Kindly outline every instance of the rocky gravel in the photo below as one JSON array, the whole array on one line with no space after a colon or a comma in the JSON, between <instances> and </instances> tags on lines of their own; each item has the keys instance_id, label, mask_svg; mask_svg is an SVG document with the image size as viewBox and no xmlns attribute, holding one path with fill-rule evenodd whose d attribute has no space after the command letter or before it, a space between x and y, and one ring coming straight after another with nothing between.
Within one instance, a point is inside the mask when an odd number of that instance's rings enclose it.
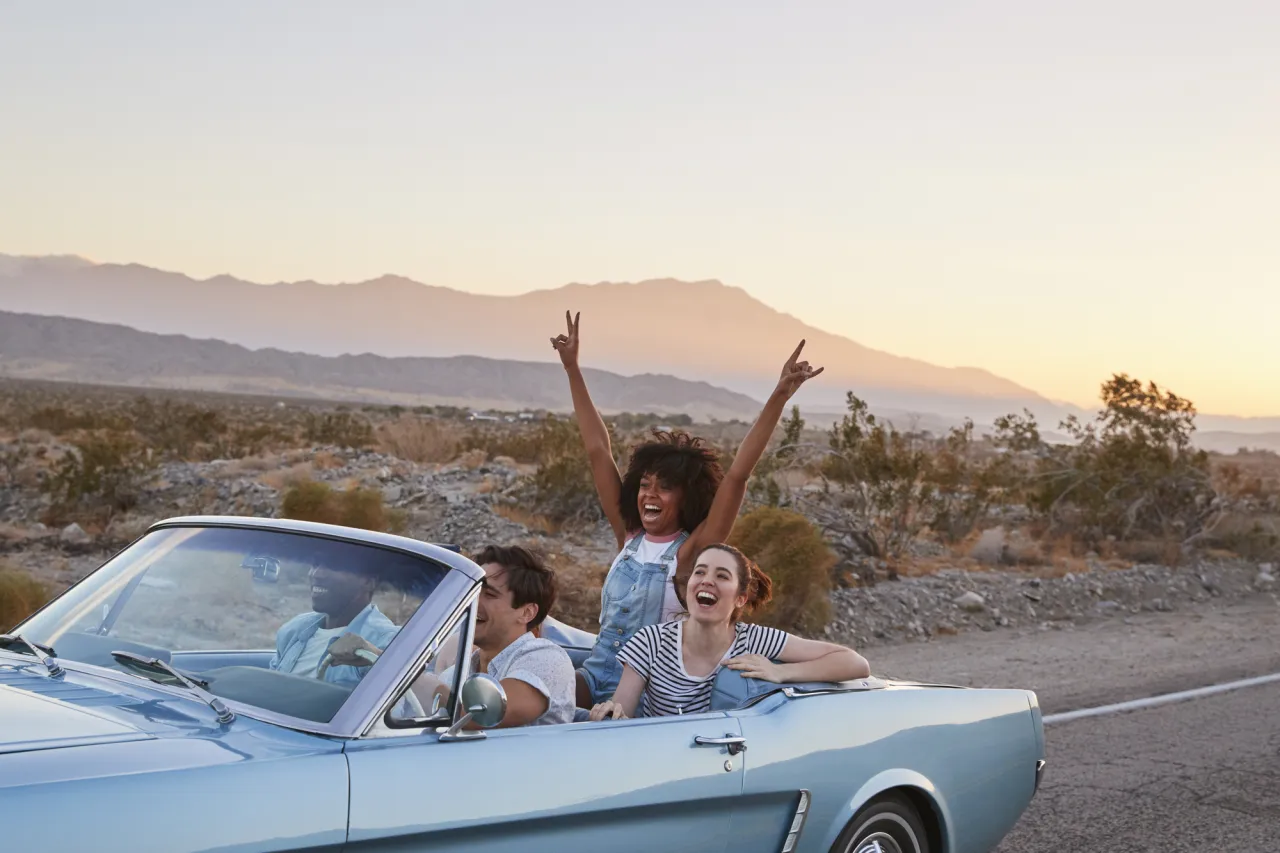
<instances>
[{"instance_id":1,"label":"rocky gravel","mask_svg":"<svg viewBox=\"0 0 1280 853\"><path fill-rule=\"evenodd\" d=\"M1033 627L1044 632L1095 620L1151 612L1171 612L1208 601L1237 601L1262 596L1275 600L1280 589L1273 564L1258 565L1242 561L1212 561L1175 568L1155 565L1138 565L1123 570L1097 566L1088 571L1055 577L1039 577L1016 571L943 569L931 576L905 577L873 586L839 589L832 594L834 615L825 633L828 637L863 647L914 639L928 640L963 632Z\"/></svg>"}]
</instances>

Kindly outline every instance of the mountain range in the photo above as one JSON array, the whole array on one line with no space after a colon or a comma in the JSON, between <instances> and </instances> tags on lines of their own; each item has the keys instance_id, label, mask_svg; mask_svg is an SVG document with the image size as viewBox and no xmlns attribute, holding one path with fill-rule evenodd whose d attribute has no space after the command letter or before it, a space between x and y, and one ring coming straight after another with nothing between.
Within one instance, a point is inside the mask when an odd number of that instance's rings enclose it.
<instances>
[{"instance_id":1,"label":"mountain range","mask_svg":"<svg viewBox=\"0 0 1280 853\"><path fill-rule=\"evenodd\" d=\"M796 396L807 417L843 412L845 392L853 391L884 416L915 419L931 429L969 416L981 425L1004 413L1029 408L1047 428L1069 414L1088 418L1092 412L1055 401L981 368L949 368L880 351L806 324L718 281L575 284L513 296L478 295L389 275L358 283L324 284L312 281L258 284L223 275L203 280L135 264L100 264L75 256L0 256L0 310L9 312L0 339L0 366L7 375L297 394L348 399L407 399L479 406L567 408L563 374L548 339L564 330L564 311L581 311L582 362L592 369L592 391L605 410L686 412L696 417L751 418L773 385L783 361L801 338L807 339L804 356L827 369ZM1246 434L1280 431L1280 419L1200 415L1201 430ZM16 314L87 320L100 325L40 324Z\"/></svg>"}]
</instances>

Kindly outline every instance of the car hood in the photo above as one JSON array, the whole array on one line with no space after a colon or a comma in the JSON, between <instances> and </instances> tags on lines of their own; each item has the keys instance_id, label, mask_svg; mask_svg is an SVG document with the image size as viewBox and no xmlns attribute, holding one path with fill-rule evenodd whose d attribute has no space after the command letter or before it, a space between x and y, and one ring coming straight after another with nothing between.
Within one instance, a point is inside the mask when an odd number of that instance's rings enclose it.
<instances>
[{"instance_id":1,"label":"car hood","mask_svg":"<svg viewBox=\"0 0 1280 853\"><path fill-rule=\"evenodd\" d=\"M17 679L7 678L0 683L0 754L62 747L148 739L152 736L132 726L85 707L73 704L46 693L22 689L25 685ZM28 677L33 686L39 685L41 676Z\"/></svg>"}]
</instances>

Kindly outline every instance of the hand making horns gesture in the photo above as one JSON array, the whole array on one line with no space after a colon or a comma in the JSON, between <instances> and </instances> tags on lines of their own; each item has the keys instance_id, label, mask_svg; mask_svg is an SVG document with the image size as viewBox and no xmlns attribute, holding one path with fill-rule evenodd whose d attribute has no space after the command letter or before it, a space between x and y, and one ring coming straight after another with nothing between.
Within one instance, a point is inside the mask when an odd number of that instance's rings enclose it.
<instances>
[{"instance_id":1,"label":"hand making horns gesture","mask_svg":"<svg viewBox=\"0 0 1280 853\"><path fill-rule=\"evenodd\" d=\"M810 366L809 362L798 360L806 342L802 339L783 367L774 393L782 394L786 398L790 398L804 382L822 373L825 368L819 367L815 369ZM575 352L576 350L576 330L575 332Z\"/></svg>"}]
</instances>

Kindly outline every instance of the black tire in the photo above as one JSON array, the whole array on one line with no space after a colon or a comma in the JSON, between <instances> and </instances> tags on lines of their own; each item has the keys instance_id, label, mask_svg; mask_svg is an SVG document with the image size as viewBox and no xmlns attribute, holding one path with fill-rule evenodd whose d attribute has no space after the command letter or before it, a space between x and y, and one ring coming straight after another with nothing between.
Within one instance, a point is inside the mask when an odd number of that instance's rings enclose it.
<instances>
[{"instance_id":1,"label":"black tire","mask_svg":"<svg viewBox=\"0 0 1280 853\"><path fill-rule=\"evenodd\" d=\"M867 853L876 849L871 842L879 842L882 853L930 853L928 834L916 809L906 797L899 794L885 794L871 801L860 810L849 823L832 849L832 853Z\"/></svg>"}]
</instances>

